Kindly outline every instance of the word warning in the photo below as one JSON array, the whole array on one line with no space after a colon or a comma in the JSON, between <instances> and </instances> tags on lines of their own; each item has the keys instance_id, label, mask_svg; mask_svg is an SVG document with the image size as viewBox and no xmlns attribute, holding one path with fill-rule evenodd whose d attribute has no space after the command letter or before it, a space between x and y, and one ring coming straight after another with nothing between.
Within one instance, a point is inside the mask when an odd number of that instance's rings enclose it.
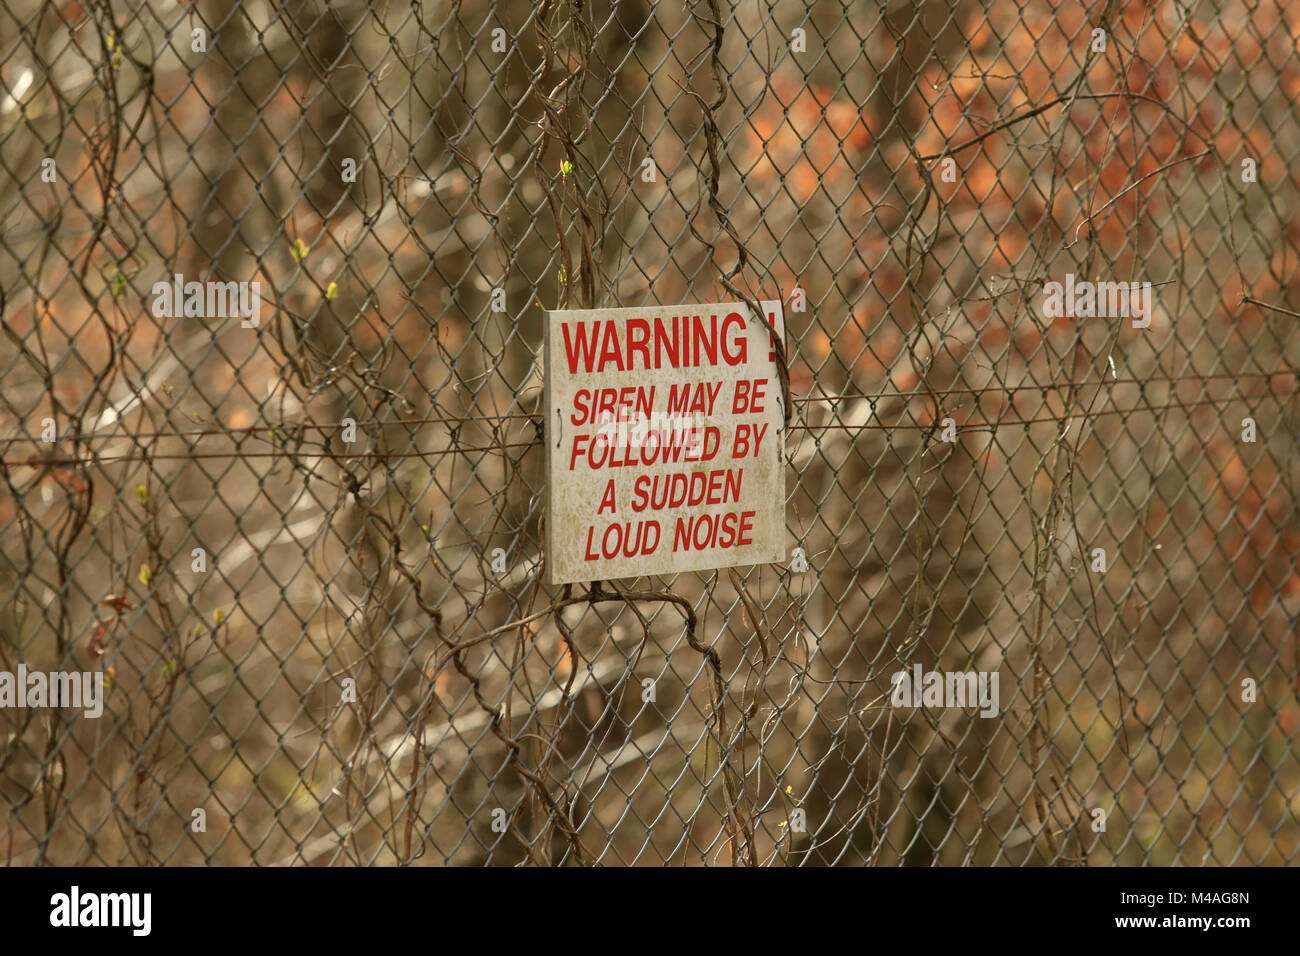
<instances>
[{"instance_id":1,"label":"word warning","mask_svg":"<svg viewBox=\"0 0 1300 956\"><path fill-rule=\"evenodd\" d=\"M550 584L562 584L783 561L785 554L782 398L772 335L784 336L783 310L779 301L762 301L763 318L753 322L744 303L547 312L545 336L546 440L548 455L547 567Z\"/></svg>"}]
</instances>

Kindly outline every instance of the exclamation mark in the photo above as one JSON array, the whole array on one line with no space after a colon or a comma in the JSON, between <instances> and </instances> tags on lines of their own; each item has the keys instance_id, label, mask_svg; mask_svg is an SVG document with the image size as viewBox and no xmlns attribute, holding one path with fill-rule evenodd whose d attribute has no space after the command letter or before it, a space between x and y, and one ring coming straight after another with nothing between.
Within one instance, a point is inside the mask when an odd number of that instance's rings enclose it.
<instances>
[{"instance_id":1,"label":"exclamation mark","mask_svg":"<svg viewBox=\"0 0 1300 956\"><path fill-rule=\"evenodd\" d=\"M775 362L776 358L774 342L775 315L773 311L768 311L769 325L773 332L770 336L770 341L773 345L773 347L769 352L769 361Z\"/></svg>"}]
</instances>

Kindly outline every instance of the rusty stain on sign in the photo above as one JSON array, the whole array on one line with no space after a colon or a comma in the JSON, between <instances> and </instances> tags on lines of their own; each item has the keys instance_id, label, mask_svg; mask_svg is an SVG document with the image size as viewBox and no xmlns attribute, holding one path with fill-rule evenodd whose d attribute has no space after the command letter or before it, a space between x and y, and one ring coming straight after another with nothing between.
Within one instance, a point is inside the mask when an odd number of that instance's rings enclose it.
<instances>
[{"instance_id":1,"label":"rusty stain on sign","mask_svg":"<svg viewBox=\"0 0 1300 956\"><path fill-rule=\"evenodd\" d=\"M674 573L785 560L782 396L771 334L785 335L781 302L761 301L764 316L753 322L744 302L547 312L544 340L548 508L546 526L548 581L557 584Z\"/></svg>"}]
</instances>

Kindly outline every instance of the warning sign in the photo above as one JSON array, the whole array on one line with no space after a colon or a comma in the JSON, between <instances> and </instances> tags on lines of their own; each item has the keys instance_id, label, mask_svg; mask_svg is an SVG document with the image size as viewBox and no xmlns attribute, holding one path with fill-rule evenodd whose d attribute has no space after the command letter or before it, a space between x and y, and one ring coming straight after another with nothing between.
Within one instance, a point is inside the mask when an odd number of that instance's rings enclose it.
<instances>
[{"instance_id":1,"label":"warning sign","mask_svg":"<svg viewBox=\"0 0 1300 956\"><path fill-rule=\"evenodd\" d=\"M782 397L771 333L784 336L783 312L779 301L762 301L763 319L754 323L744 303L548 312L545 331L546 427L548 462L547 568L552 585L783 561L785 553Z\"/></svg>"}]
</instances>

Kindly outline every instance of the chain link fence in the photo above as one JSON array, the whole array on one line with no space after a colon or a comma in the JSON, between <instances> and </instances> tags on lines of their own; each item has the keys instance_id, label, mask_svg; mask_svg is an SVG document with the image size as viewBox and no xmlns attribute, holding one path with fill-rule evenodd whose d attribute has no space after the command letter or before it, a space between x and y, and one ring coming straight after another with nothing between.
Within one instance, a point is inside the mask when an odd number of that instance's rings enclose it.
<instances>
[{"instance_id":1,"label":"chain link fence","mask_svg":"<svg viewBox=\"0 0 1300 956\"><path fill-rule=\"evenodd\" d=\"M1 503L0 708L0 860L26 864L1279 864L1300 853L1297 666L1298 209L1300 6L1245 3L1043 4L588 0L420 2L7 0L0 4L0 353L5 491ZM735 294L784 300L792 416L785 434L789 563L557 589L543 583L542 310L732 300ZM103 675L102 712L32 698L33 672ZM978 675L994 707L932 706L929 673ZM924 702L896 697L917 673Z\"/></svg>"}]
</instances>

